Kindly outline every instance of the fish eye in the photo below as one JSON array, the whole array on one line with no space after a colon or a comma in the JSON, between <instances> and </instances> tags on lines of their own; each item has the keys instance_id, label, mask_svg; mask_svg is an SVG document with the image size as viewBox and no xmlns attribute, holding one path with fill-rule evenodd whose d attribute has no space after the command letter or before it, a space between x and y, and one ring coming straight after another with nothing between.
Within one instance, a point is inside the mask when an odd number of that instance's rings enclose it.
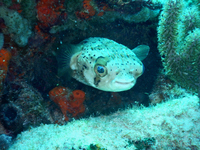
<instances>
[{"instance_id":1,"label":"fish eye","mask_svg":"<svg viewBox=\"0 0 200 150\"><path fill-rule=\"evenodd\" d=\"M104 67L100 66L97 67L97 72L100 73L104 73Z\"/></svg>"},{"instance_id":2,"label":"fish eye","mask_svg":"<svg viewBox=\"0 0 200 150\"><path fill-rule=\"evenodd\" d=\"M107 70L105 66L100 65L96 65L94 69L95 69L95 72L98 76L103 77L107 74Z\"/></svg>"}]
</instances>

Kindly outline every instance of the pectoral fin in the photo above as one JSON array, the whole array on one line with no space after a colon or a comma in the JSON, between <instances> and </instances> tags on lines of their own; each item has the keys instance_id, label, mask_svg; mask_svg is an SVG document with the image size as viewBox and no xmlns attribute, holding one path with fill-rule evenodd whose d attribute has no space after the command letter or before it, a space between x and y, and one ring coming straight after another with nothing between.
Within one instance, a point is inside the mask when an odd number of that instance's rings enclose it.
<instances>
[{"instance_id":1,"label":"pectoral fin","mask_svg":"<svg viewBox=\"0 0 200 150\"><path fill-rule=\"evenodd\" d=\"M133 51L136 55L141 61L146 58L149 52L150 48L149 46L145 45L141 45L137 46L137 47L133 49Z\"/></svg>"}]
</instances>

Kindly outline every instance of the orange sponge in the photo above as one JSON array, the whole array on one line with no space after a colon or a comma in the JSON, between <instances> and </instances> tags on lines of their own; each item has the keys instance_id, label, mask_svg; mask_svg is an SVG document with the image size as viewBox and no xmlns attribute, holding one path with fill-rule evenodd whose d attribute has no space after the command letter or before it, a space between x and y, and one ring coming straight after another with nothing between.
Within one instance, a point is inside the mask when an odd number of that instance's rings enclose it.
<instances>
[{"instance_id":1,"label":"orange sponge","mask_svg":"<svg viewBox=\"0 0 200 150\"><path fill-rule=\"evenodd\" d=\"M84 107L83 103L85 99L85 93L83 91L79 90L74 90L76 91L73 91L69 97L69 105L74 109L69 110L70 113L72 113L73 117L77 116L79 114L84 112L85 111L85 107Z\"/></svg>"},{"instance_id":2,"label":"orange sponge","mask_svg":"<svg viewBox=\"0 0 200 150\"><path fill-rule=\"evenodd\" d=\"M36 8L37 10L37 17L40 22L39 26L40 25L43 29L44 28L50 27L56 24L59 19L59 18L63 12L61 11L65 10L63 5L64 1L62 0L43 0L39 1ZM65 19L67 18L62 18Z\"/></svg>"},{"instance_id":3,"label":"orange sponge","mask_svg":"<svg viewBox=\"0 0 200 150\"><path fill-rule=\"evenodd\" d=\"M69 119L67 115L67 113L69 113L74 117L75 117L79 114L84 112L85 111L85 107L84 107L83 103L85 99L85 94L84 92L80 90L76 90L72 92L69 92L69 89L65 88L66 87L58 86L60 87L56 87L49 92L49 96L51 100L52 100L59 105L60 108L65 117L65 120L68 121ZM69 93L71 94L68 94Z\"/></svg>"},{"instance_id":4,"label":"orange sponge","mask_svg":"<svg viewBox=\"0 0 200 150\"><path fill-rule=\"evenodd\" d=\"M73 91L71 95L69 97L69 104L74 107L80 107L78 106L82 105L83 101L84 103L85 97L85 93L83 91L79 90L74 90L76 91Z\"/></svg>"},{"instance_id":5,"label":"orange sponge","mask_svg":"<svg viewBox=\"0 0 200 150\"><path fill-rule=\"evenodd\" d=\"M94 16L96 12L94 8L91 4L91 2L90 4L91 0L83 0L83 10L79 12L79 11L76 12L76 16L81 19L89 19L93 16Z\"/></svg>"},{"instance_id":6,"label":"orange sponge","mask_svg":"<svg viewBox=\"0 0 200 150\"><path fill-rule=\"evenodd\" d=\"M56 103L58 103L60 100L62 98L68 94L68 92L67 88L66 88L62 86L60 86L53 88L49 93L49 95L50 99L54 101Z\"/></svg>"}]
</instances>

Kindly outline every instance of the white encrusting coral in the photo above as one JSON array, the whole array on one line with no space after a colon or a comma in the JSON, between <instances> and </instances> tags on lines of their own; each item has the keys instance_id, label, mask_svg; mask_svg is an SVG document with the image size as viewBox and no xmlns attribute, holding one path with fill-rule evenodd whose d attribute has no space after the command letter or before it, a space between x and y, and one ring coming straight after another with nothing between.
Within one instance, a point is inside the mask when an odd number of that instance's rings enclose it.
<instances>
[{"instance_id":1,"label":"white encrusting coral","mask_svg":"<svg viewBox=\"0 0 200 150\"><path fill-rule=\"evenodd\" d=\"M200 116L199 101L198 96L188 95L183 98L170 100L164 103L158 104L154 106L146 108L130 108L126 110L117 112L109 116L92 117L88 119L83 119L74 121L62 126L52 124L50 125L41 125L40 127L29 129L18 136L15 143L10 148L10 150L24 150L22 149L31 150L47 150L45 149L53 150L57 149L61 150L75 148L73 149L88 148L90 144L96 144L100 147L110 150L132 150L136 148L136 141L140 141L148 138L156 140L151 145L151 149L200 149Z\"/></svg>"}]
</instances>

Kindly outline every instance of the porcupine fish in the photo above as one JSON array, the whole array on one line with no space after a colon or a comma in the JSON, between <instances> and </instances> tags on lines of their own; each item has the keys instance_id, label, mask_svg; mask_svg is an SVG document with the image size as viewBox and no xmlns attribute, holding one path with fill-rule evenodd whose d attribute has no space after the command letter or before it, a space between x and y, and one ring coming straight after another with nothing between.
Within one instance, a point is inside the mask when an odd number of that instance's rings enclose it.
<instances>
[{"instance_id":1,"label":"porcupine fish","mask_svg":"<svg viewBox=\"0 0 200 150\"><path fill-rule=\"evenodd\" d=\"M80 43L76 45L62 44L59 48L57 53L58 67L58 76L71 76L80 82L98 89L103 91L118 92L128 90L132 88L136 83L137 78L142 75L144 71L144 67L141 61L148 55L149 50L149 46L145 45L140 45L132 50L123 45L116 42L112 40L105 38L96 37L92 37L84 40Z\"/></svg>"}]
</instances>

